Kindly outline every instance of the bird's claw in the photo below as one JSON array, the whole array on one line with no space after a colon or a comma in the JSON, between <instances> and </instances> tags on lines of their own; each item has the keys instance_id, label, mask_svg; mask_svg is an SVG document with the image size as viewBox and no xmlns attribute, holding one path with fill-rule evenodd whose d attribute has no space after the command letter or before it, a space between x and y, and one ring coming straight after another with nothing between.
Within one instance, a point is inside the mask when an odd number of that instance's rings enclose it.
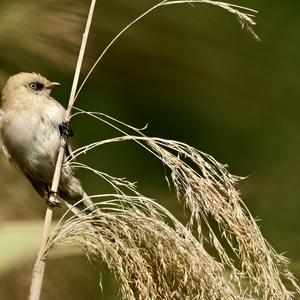
<instances>
[{"instance_id":1,"label":"bird's claw","mask_svg":"<svg viewBox=\"0 0 300 300\"><path fill-rule=\"evenodd\" d=\"M61 204L59 200L57 200L57 194L53 192L49 192L47 197L46 199L46 203L48 206L53 208L54 207L59 207L60 209L61 205Z\"/></svg>"},{"instance_id":2,"label":"bird's claw","mask_svg":"<svg viewBox=\"0 0 300 300\"><path fill-rule=\"evenodd\" d=\"M59 128L61 135L67 137L67 138L70 137L74 136L73 130L71 128L69 122L62 122L64 123L60 124Z\"/></svg>"}]
</instances>

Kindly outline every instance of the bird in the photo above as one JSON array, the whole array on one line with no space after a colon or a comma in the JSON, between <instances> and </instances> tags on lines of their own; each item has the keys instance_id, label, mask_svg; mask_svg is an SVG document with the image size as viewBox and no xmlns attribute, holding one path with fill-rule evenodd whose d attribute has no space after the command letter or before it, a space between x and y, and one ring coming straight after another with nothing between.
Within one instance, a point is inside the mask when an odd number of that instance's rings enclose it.
<instances>
[{"instance_id":1,"label":"bird","mask_svg":"<svg viewBox=\"0 0 300 300\"><path fill-rule=\"evenodd\" d=\"M49 196L51 192L51 186L60 144L62 134L72 135L72 131L68 125L64 120L65 108L50 95L53 88L61 85L57 82L53 82L37 73L22 72L9 77L2 90L1 98L0 117L0 147L10 162L25 175L39 195L46 200L46 203L51 206L61 206L58 200L49 202ZM87 210L93 210L93 202L86 194L79 179L75 176L74 172L69 164L64 164L62 168L60 182L57 194L71 209L75 214L80 215ZM71 147L67 143L65 158L71 154Z\"/></svg>"}]
</instances>

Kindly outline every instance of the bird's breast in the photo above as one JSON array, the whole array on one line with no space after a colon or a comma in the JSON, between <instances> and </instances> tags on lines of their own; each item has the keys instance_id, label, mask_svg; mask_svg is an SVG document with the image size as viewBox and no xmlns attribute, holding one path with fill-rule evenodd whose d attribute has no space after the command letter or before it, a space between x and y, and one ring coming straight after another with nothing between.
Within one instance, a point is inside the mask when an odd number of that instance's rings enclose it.
<instances>
[{"instance_id":1,"label":"bird's breast","mask_svg":"<svg viewBox=\"0 0 300 300\"><path fill-rule=\"evenodd\" d=\"M43 109L32 109L29 111L17 111L6 113L6 119L2 126L2 131L3 143L12 159L23 169L46 170L44 171L50 170L54 166L60 141L59 125L63 119L63 112L61 108L51 105L47 108Z\"/></svg>"}]
</instances>

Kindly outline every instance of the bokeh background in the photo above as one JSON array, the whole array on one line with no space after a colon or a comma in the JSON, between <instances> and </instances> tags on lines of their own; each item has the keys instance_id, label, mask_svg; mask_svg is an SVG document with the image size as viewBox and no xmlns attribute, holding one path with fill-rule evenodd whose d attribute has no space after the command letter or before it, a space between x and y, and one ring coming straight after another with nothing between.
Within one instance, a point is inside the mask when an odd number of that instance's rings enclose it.
<instances>
[{"instance_id":1,"label":"bokeh background","mask_svg":"<svg viewBox=\"0 0 300 300\"><path fill-rule=\"evenodd\" d=\"M300 102L300 47L299 1L235 0L235 4L251 7L258 10L256 31L263 41L258 43L242 30L234 17L219 8L202 5L191 6L187 5L163 7L148 16L129 30L102 60L80 94L76 105L81 108L103 112L138 127L148 124L147 135L180 140L212 155L221 162L228 164L231 173L248 177L239 186L245 202L254 216L260 219L259 224L264 235L278 252L284 252L291 260L291 269L300 279ZM82 33L89 4L88 0L40 1L0 0L0 83L2 87L9 75L22 71L37 71L52 80L63 83L62 87L54 91L53 96L66 105L70 89ZM0 299L20 300L27 297L32 269L41 233L45 206L22 175L13 169L1 154L0 159ZM42 299L119 299L116 283L102 265L89 263L75 248L52 254L47 267ZM118 144L97 149L80 160L103 171L138 182L138 186L144 194L157 199L181 218L175 198L168 190L164 181L164 171L158 162L142 149L134 145ZM117 32L142 12L157 2L153 0L102 0L97 4L93 25L88 44L82 74L86 74L96 57ZM76 147L117 134L106 126L85 117L77 117L71 122L76 135L71 142ZM105 192L106 186L91 174L83 172L79 174L89 194ZM99 288L99 271L104 269L102 281L103 293ZM63 208L55 212L57 218L62 214Z\"/></svg>"}]
</instances>

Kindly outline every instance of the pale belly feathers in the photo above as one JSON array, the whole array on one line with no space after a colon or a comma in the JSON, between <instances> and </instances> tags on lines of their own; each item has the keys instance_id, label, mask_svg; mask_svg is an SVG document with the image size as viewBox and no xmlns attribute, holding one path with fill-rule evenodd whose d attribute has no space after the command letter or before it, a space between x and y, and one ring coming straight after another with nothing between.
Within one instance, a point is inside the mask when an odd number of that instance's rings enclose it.
<instances>
[{"instance_id":1,"label":"pale belly feathers","mask_svg":"<svg viewBox=\"0 0 300 300\"><path fill-rule=\"evenodd\" d=\"M3 140L3 144L14 163L25 173L33 173L42 177L46 180L51 179L53 174L58 151L60 142L60 135L59 126L63 121L64 113L64 109L59 103L54 100L49 101L30 110L23 110L9 114L4 117L1 135Z\"/></svg>"}]
</instances>

